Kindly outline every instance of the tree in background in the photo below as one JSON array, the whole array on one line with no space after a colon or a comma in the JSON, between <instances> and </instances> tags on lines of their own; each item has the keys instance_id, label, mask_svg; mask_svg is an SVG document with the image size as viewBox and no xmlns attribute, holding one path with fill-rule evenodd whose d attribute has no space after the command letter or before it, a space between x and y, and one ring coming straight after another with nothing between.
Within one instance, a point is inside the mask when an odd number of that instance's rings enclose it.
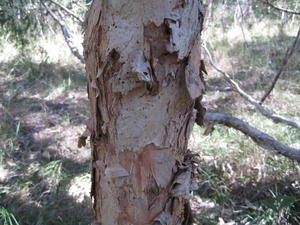
<instances>
[{"instance_id":1,"label":"tree in background","mask_svg":"<svg viewBox=\"0 0 300 225\"><path fill-rule=\"evenodd\" d=\"M49 35L49 30L52 31L57 29L57 25L64 26L68 34L68 26L76 21L76 23L81 22L87 9L90 4L90 1L82 0L76 1L62 0L58 1L50 0L1 0L0 5L0 36L7 36L7 38L23 48L38 37Z\"/></svg>"}]
</instances>

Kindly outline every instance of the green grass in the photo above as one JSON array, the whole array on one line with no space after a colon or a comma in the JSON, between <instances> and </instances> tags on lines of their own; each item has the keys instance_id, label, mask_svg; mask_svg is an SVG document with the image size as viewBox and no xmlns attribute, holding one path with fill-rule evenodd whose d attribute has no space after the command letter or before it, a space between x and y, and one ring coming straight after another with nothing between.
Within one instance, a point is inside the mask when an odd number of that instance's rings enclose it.
<instances>
[{"instance_id":1,"label":"green grass","mask_svg":"<svg viewBox=\"0 0 300 225\"><path fill-rule=\"evenodd\" d=\"M19 225L19 224L14 215L11 213L5 208L1 206L0 207L0 224L5 225Z\"/></svg>"}]
</instances>

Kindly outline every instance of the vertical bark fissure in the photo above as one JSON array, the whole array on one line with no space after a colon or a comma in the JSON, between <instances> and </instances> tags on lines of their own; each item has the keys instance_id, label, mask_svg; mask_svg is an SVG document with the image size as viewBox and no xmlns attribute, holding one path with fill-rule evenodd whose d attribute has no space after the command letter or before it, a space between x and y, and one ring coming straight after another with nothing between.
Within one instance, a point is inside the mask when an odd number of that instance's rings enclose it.
<instances>
[{"instance_id":1,"label":"vertical bark fissure","mask_svg":"<svg viewBox=\"0 0 300 225\"><path fill-rule=\"evenodd\" d=\"M92 187L91 194L94 200L95 223L105 225L178 225L191 223L188 201L192 177L192 161L188 156L187 142L195 119L194 105L196 99L200 99L204 91L203 81L200 77L200 50L198 43L203 21L202 7L198 0L173 0L167 1L153 0L135 1L123 0L94 0L92 6L87 15L84 47L85 51L86 68L89 79L89 94L93 124L91 139L93 148L92 181Z\"/></svg>"}]
</instances>

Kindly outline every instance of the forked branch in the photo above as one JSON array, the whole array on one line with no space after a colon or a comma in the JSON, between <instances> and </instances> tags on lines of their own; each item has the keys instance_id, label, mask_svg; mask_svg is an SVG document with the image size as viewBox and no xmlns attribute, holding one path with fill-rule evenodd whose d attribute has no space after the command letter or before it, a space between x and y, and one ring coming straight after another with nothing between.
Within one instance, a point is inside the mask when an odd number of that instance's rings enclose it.
<instances>
[{"instance_id":1,"label":"forked branch","mask_svg":"<svg viewBox=\"0 0 300 225\"><path fill-rule=\"evenodd\" d=\"M83 24L83 20L78 16L70 10L64 6L57 2L53 0L49 0L50 2L56 5L64 11L73 17L77 20L82 24Z\"/></svg>"},{"instance_id":2,"label":"forked branch","mask_svg":"<svg viewBox=\"0 0 300 225\"><path fill-rule=\"evenodd\" d=\"M204 43L203 47L208 56L209 61L212 67L217 71L223 75L228 83L232 86L235 91L239 93L241 97L242 97L248 102L254 106L261 114L270 119L274 122L277 123L281 123L300 129L300 124L296 122L287 119L281 116L273 114L262 106L263 105L260 105L258 101L256 101L253 97L249 95L240 87L238 83L233 80L229 74L222 70L217 66L216 66L208 49Z\"/></svg>"},{"instance_id":3,"label":"forked branch","mask_svg":"<svg viewBox=\"0 0 300 225\"><path fill-rule=\"evenodd\" d=\"M65 41L67 44L73 55L79 59L82 64L84 64L84 59L82 55L80 53L78 49L72 41L71 35L70 34L64 22L59 19L53 12L44 2L44 0L40 0L40 1L43 6L54 20L60 25L61 30L64 37Z\"/></svg>"}]
</instances>

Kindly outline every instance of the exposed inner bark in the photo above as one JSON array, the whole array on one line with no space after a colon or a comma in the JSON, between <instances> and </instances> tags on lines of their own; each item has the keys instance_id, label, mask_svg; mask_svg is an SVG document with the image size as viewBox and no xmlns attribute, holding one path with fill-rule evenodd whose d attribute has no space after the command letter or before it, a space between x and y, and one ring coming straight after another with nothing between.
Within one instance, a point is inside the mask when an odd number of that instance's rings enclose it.
<instances>
[{"instance_id":1,"label":"exposed inner bark","mask_svg":"<svg viewBox=\"0 0 300 225\"><path fill-rule=\"evenodd\" d=\"M193 160L187 148L187 144L195 118L194 104L196 99L201 98L204 90L203 83L200 76L200 55L198 43L203 21L202 6L198 0L175 0L165 1L155 0L135 1L115 0L105 1L98 0L93 3L86 20L85 43L85 59L89 82L88 89L91 106L92 125L91 130L91 142L93 147L92 186L91 194L94 199L95 223L106 225L150 224L175 225L190 223L188 200L192 178Z\"/></svg>"}]
</instances>

